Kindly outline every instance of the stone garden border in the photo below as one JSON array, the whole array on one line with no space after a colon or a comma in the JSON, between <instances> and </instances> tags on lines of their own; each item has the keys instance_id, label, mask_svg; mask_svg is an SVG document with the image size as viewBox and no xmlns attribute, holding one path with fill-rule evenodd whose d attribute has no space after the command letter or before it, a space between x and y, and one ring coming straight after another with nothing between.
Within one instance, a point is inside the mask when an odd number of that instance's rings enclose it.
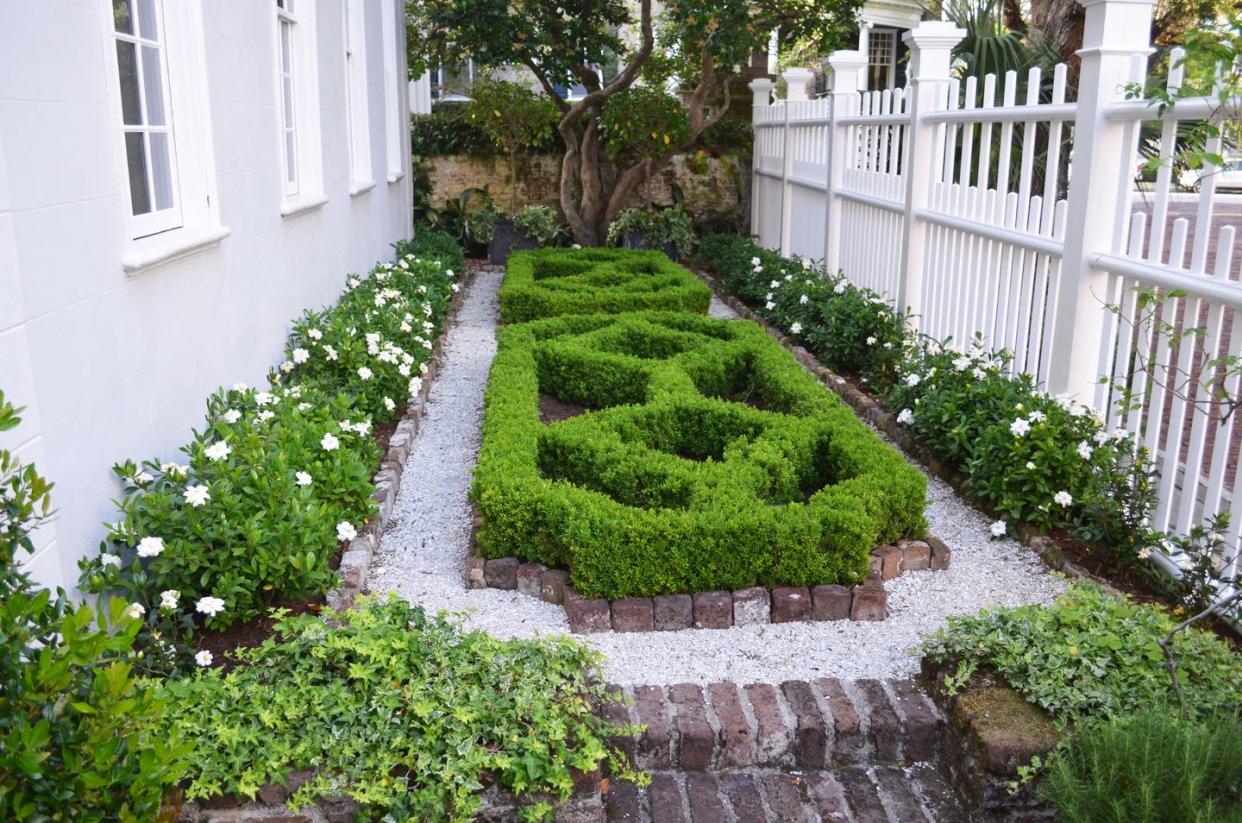
<instances>
[{"instance_id":1,"label":"stone garden border","mask_svg":"<svg viewBox=\"0 0 1242 823\"><path fill-rule=\"evenodd\" d=\"M839 620L880 621L887 617L887 595L883 583L907 571L947 570L952 556L949 547L933 535L923 540L902 540L873 550L870 577L862 583L851 587L840 585L752 587L734 591L723 590L610 600L585 597L571 586L569 572L510 557L486 559L476 553L472 532L471 548L465 564L466 587L510 590L564 607L572 633L675 631L687 629L716 629L774 623ZM476 532L480 521L476 513L473 527Z\"/></svg>"}]
</instances>

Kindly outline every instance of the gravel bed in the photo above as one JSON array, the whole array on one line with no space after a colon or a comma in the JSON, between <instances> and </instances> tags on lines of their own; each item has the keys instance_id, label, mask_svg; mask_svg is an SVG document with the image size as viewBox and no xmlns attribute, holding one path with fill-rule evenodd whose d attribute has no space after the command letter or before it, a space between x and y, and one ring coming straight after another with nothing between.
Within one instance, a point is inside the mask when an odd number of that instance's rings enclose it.
<instances>
[{"instance_id":1,"label":"gravel bed","mask_svg":"<svg viewBox=\"0 0 1242 823\"><path fill-rule=\"evenodd\" d=\"M637 634L606 633L579 638L605 654L604 669L609 683L636 684L719 681L769 682L825 676L848 679L904 676L917 671L915 648L924 634L940 626L948 615L976 612L985 606L1048 602L1066 585L1046 569L1033 552L1013 540L990 540L988 519L963 501L946 483L929 476L929 527L954 551L949 571L908 573L888 584L890 618L877 624L844 621ZM494 352L500 272L485 270L478 274L444 343L444 362L432 386L424 417L408 461L390 525L371 570L370 591L396 593L431 610L464 613L465 624L505 637L569 631L562 609L510 591L465 589L463 578L464 560L470 537L470 512L466 497L480 441L483 393ZM713 297L711 316L730 317L733 311Z\"/></svg>"}]
</instances>

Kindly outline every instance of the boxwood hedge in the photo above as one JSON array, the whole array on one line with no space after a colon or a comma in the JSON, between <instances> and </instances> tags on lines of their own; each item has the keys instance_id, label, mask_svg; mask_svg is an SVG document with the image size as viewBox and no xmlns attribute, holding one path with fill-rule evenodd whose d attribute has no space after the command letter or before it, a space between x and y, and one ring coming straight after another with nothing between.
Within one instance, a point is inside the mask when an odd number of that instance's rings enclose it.
<instances>
[{"instance_id":1,"label":"boxwood hedge","mask_svg":"<svg viewBox=\"0 0 1242 823\"><path fill-rule=\"evenodd\" d=\"M878 543L922 534L926 480L754 324L675 312L637 312L557 317L503 328L486 395L483 443L471 495L484 520L477 541L484 557L517 556L570 570L574 586L587 595L614 598L780 584L854 583L867 574L870 550ZM563 418L567 403L584 408L579 415L546 424L540 406L554 398Z\"/></svg>"},{"instance_id":2,"label":"boxwood hedge","mask_svg":"<svg viewBox=\"0 0 1242 823\"><path fill-rule=\"evenodd\" d=\"M644 310L676 310L706 313L711 297L710 289L660 252L601 248L576 250L548 249L514 254L509 259L506 277L500 292L501 323L515 323L561 315Z\"/></svg>"}]
</instances>

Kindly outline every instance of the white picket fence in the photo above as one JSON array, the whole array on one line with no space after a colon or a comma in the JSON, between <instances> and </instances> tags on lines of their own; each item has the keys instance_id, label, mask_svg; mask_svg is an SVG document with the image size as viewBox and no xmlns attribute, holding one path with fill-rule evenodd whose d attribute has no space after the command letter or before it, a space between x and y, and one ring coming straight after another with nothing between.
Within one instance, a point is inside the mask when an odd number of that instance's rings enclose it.
<instances>
[{"instance_id":1,"label":"white picket fence","mask_svg":"<svg viewBox=\"0 0 1242 823\"><path fill-rule=\"evenodd\" d=\"M1204 360L1242 353L1242 291L1234 258L1242 258L1232 226L1214 227L1215 174L1206 168L1192 218L1169 215L1186 197L1176 195L1169 164L1163 164L1151 193L1138 191L1139 127L1157 122L1163 159L1176 151L1177 122L1218 116L1219 102L1209 98L1182 99L1163 113L1143 99L1126 99L1126 86L1146 78L1151 7L1149 0L1081 0L1088 9L1077 100L1069 100L1065 65L1057 66L1050 81L1038 73L961 81L951 76L950 53L964 33L945 21L925 22L905 36L912 54L907 88L859 93L857 79L867 62L859 52L835 52L829 58L831 90L824 99L807 100L808 69L786 71L787 100L772 102L770 80L753 81L755 134L752 229L764 246L823 261L857 284L884 293L926 334L963 343L980 333L989 346L1013 351L1015 371L1030 372L1049 393L1068 393L1091 405L1111 426L1134 432L1148 445L1161 476L1155 526L1183 533L1217 512L1233 511L1227 542L1235 575L1242 514L1242 478L1236 470L1242 411L1225 419L1216 392L1238 397L1238 376L1204 372ZM1157 290L1161 318L1180 330L1200 325L1203 332L1171 349L1170 335L1139 321L1137 286ZM1142 403L1139 410L1117 410L1115 385L1128 384ZM1155 354L1155 371L1134 373L1134 359ZM1181 74L1174 70L1167 83L1179 89Z\"/></svg>"}]
</instances>

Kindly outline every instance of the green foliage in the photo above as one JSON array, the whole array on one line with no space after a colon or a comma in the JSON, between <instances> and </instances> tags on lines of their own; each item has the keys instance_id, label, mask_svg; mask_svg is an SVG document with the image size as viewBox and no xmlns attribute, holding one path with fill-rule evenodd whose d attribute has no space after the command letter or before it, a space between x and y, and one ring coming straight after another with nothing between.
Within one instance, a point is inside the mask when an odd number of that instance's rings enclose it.
<instances>
[{"instance_id":1,"label":"green foliage","mask_svg":"<svg viewBox=\"0 0 1242 823\"><path fill-rule=\"evenodd\" d=\"M343 793L361 803L369 820L467 821L473 819L484 784L494 781L525 797L568 797L572 787L571 768L587 773L606 763L615 778L638 780L608 738L636 731L604 722L595 708L619 698L604 689L597 670L599 656L563 637L537 640L500 640L481 632L466 632L391 595L385 602L364 598L353 610L332 614L329 622L309 616L279 619L273 638L238 655L248 663L223 676L214 669L194 679L168 682L163 687L173 709L165 722L168 730L180 730L197 744L186 797L195 798L230 792L250 798L267 782L285 783L293 770L313 768L315 773L290 798L293 807Z\"/></svg>"},{"instance_id":2,"label":"green foliage","mask_svg":"<svg viewBox=\"0 0 1242 823\"><path fill-rule=\"evenodd\" d=\"M1038 793L1054 806L1065 823L1163 823L1168 820L1189 823L1237 823L1242 820L1242 733L1236 711L1197 721L1186 721L1173 711L1159 710L1108 718L1083 725L1052 758Z\"/></svg>"},{"instance_id":3,"label":"green foliage","mask_svg":"<svg viewBox=\"0 0 1242 823\"><path fill-rule=\"evenodd\" d=\"M526 206L516 212L513 219L514 229L528 238L536 240L540 245L545 245L559 238L564 233L564 227L555 210L548 206Z\"/></svg>"},{"instance_id":4,"label":"green foliage","mask_svg":"<svg viewBox=\"0 0 1242 823\"><path fill-rule=\"evenodd\" d=\"M338 578L330 564L338 550L375 512L370 479L379 455L371 433L373 422L394 420L407 397L418 392L434 338L445 318L456 275L465 266L460 247L446 234L419 228L411 240L397 244L397 263L377 265L367 278L351 277L337 305L296 320L286 348L286 361L269 375L269 391L239 386L218 392L208 400L207 425L182 449L186 462L128 461L113 468L124 485L119 517L99 555L81 561L83 590L99 594L116 592L143 608L150 631L140 636L147 668L168 674L192 668L190 641L198 625L220 628L262 615L271 604L312 599L328 591Z\"/></svg>"},{"instance_id":5,"label":"green foliage","mask_svg":"<svg viewBox=\"0 0 1242 823\"><path fill-rule=\"evenodd\" d=\"M831 369L860 375L866 381L882 387L893 380L901 354L906 326L901 316L875 292L853 286L840 274L830 275L809 260L785 258L742 237L719 234L703 238L698 256L720 277L725 288L756 309L766 319L788 332Z\"/></svg>"},{"instance_id":6,"label":"green foliage","mask_svg":"<svg viewBox=\"0 0 1242 823\"><path fill-rule=\"evenodd\" d=\"M661 89L649 86L635 86L620 92L611 99L600 119L600 129L604 148L613 159L633 162L650 158L664 158L678 151L690 137L685 109L679 100Z\"/></svg>"},{"instance_id":7,"label":"green foliage","mask_svg":"<svg viewBox=\"0 0 1242 823\"><path fill-rule=\"evenodd\" d=\"M510 213L516 213L518 206L517 158L522 152L548 142L559 117L555 105L546 97L538 95L522 84L501 80L483 79L475 82L471 90L471 102L467 104L467 112L471 122L480 128L498 148L507 155L510 170L511 196Z\"/></svg>"},{"instance_id":8,"label":"green foliage","mask_svg":"<svg viewBox=\"0 0 1242 823\"><path fill-rule=\"evenodd\" d=\"M705 313L710 302L711 290L684 269L672 262L663 253L595 248L576 250L549 249L515 254L510 257L506 276L500 291L501 323L513 323L560 315L652 309L689 311Z\"/></svg>"},{"instance_id":9,"label":"green foliage","mask_svg":"<svg viewBox=\"0 0 1242 823\"><path fill-rule=\"evenodd\" d=\"M489 157L505 153L505 149L497 146L481 125L473 120L470 108L464 103L438 103L429 114L416 114L411 116L411 153L418 157L428 157L465 154L474 157ZM563 143L555 129L549 129L541 135L537 141L525 146L528 150L538 153L558 153L563 150Z\"/></svg>"},{"instance_id":10,"label":"green foliage","mask_svg":"<svg viewBox=\"0 0 1242 823\"><path fill-rule=\"evenodd\" d=\"M924 650L933 660L958 663L958 682L980 668L992 670L1033 703L1050 712L1057 720L1068 721L1097 715L1120 716L1152 710L1176 701L1160 643L1175 625L1173 618L1157 607L1106 594L1096 586L1075 583L1053 606L1031 605L986 611L977 616L953 617L925 643ZM1191 717L1207 717L1220 712L1235 712L1242 701L1242 666L1236 651L1210 633L1193 627L1175 636L1172 645L1178 661L1178 676Z\"/></svg>"},{"instance_id":11,"label":"green foliage","mask_svg":"<svg viewBox=\"0 0 1242 823\"><path fill-rule=\"evenodd\" d=\"M568 569L578 590L610 598L779 584L855 583L866 577L872 548L880 542L922 534L926 480L754 324L715 320L685 313L644 312L615 315L574 315L522 324L503 329L485 400L484 439L471 496L485 520L477 541L486 556L516 555ZM546 427L540 421L540 394L594 410Z\"/></svg>"},{"instance_id":12,"label":"green foliage","mask_svg":"<svg viewBox=\"0 0 1242 823\"><path fill-rule=\"evenodd\" d=\"M607 239L610 244L624 243L627 232L640 234L646 247L659 249L670 243L675 246L679 257L687 257L692 253L695 239L693 221L681 206L677 205L665 209L643 208L623 209L609 227Z\"/></svg>"},{"instance_id":13,"label":"green foliage","mask_svg":"<svg viewBox=\"0 0 1242 823\"><path fill-rule=\"evenodd\" d=\"M150 687L133 679L131 649L142 622L128 613L129 604L115 599L106 614L84 606L71 608L64 593L38 589L16 564L16 550L32 551L30 533L50 515L49 484L30 466L22 466L8 450L0 450L0 663L0 819L19 821L147 821L156 818L164 792L176 784L184 772L188 750L177 730L158 732L156 726L165 707ZM19 412L0 395L0 431L11 430L20 422Z\"/></svg>"}]
</instances>

